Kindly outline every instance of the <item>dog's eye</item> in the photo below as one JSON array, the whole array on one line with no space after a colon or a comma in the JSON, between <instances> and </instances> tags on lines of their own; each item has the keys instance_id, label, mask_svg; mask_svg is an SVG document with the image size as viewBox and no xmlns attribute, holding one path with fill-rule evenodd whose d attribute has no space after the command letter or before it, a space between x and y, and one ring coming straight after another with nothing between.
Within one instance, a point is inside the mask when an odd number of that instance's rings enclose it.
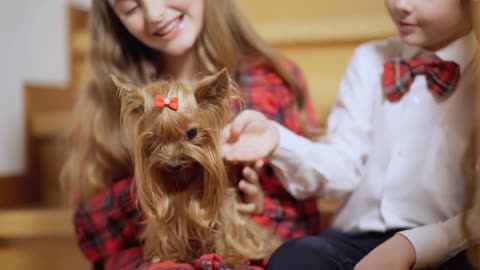
<instances>
[{"instance_id":1,"label":"dog's eye","mask_svg":"<svg viewBox=\"0 0 480 270\"><path fill-rule=\"evenodd\" d=\"M191 140L196 137L197 133L197 129L196 128L192 128L186 131L186 138L189 140Z\"/></svg>"}]
</instances>

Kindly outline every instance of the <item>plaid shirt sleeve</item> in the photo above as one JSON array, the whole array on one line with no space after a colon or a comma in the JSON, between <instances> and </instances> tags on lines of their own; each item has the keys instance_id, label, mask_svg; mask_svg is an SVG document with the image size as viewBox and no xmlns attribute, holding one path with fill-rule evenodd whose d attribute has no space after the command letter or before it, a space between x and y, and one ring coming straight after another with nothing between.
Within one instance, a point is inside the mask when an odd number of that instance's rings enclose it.
<instances>
[{"instance_id":1,"label":"plaid shirt sleeve","mask_svg":"<svg viewBox=\"0 0 480 270\"><path fill-rule=\"evenodd\" d=\"M316 199L298 200L292 197L283 187L268 164L260 175L261 182L265 196L264 207L264 212L253 217L256 222L273 230L280 237L284 239L296 238L301 236L317 234L319 229L319 214ZM263 63L240 71L237 80L245 99L245 108L262 112L269 118L283 125L298 134L302 135L300 124L300 109L295 99L293 92L269 64ZM298 67L292 63L285 61L283 67L298 80L303 89L306 102L308 124L315 125L315 116L303 75Z\"/></svg>"}]
</instances>

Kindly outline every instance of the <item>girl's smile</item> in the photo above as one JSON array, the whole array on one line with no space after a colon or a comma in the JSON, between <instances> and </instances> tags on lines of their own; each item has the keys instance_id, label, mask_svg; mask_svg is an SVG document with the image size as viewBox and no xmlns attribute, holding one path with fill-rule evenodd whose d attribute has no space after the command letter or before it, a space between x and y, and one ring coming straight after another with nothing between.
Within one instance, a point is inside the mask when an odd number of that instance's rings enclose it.
<instances>
[{"instance_id":1,"label":"girl's smile","mask_svg":"<svg viewBox=\"0 0 480 270\"><path fill-rule=\"evenodd\" d=\"M164 25L161 26L157 28L153 34L153 35L158 37L165 41L173 40L176 36L177 37L184 28L184 24L183 19L184 18L183 14L171 20Z\"/></svg>"}]
</instances>

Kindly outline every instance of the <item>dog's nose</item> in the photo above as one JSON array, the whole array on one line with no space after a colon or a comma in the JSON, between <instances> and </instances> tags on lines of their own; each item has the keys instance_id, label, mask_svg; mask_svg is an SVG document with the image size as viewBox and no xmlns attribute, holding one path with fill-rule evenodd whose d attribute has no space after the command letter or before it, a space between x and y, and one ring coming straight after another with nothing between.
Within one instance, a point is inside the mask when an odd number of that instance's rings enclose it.
<instances>
[{"instance_id":1,"label":"dog's nose","mask_svg":"<svg viewBox=\"0 0 480 270\"><path fill-rule=\"evenodd\" d=\"M181 163L177 160L169 162L168 167L169 170L174 171L179 171L182 167Z\"/></svg>"}]
</instances>

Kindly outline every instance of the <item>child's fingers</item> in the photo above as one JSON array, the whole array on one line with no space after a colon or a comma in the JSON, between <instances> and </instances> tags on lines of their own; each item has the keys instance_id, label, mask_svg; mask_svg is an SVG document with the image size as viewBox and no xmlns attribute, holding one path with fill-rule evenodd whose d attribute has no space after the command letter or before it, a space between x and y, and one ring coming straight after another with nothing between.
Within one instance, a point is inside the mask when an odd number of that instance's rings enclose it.
<instances>
[{"instance_id":1,"label":"child's fingers","mask_svg":"<svg viewBox=\"0 0 480 270\"><path fill-rule=\"evenodd\" d=\"M257 118L262 115L261 114L257 112L249 110L245 110L235 117L231 124L232 125L231 129L231 133L235 136L237 136L243 132L249 124L251 124L253 119L254 120L256 116Z\"/></svg>"},{"instance_id":2,"label":"child's fingers","mask_svg":"<svg viewBox=\"0 0 480 270\"><path fill-rule=\"evenodd\" d=\"M235 140L231 132L231 124L228 124L222 131L220 136L220 140L222 156L225 158L231 157L233 152L232 145L228 143L234 140Z\"/></svg>"},{"instance_id":3,"label":"child's fingers","mask_svg":"<svg viewBox=\"0 0 480 270\"><path fill-rule=\"evenodd\" d=\"M241 191L247 195L256 195L258 192L258 188L257 186L242 179L239 183L238 186Z\"/></svg>"},{"instance_id":4,"label":"child's fingers","mask_svg":"<svg viewBox=\"0 0 480 270\"><path fill-rule=\"evenodd\" d=\"M259 179L257 171L252 168L253 167L247 166L242 170L242 175L244 176L247 181L253 184L258 185L259 183Z\"/></svg>"},{"instance_id":5,"label":"child's fingers","mask_svg":"<svg viewBox=\"0 0 480 270\"><path fill-rule=\"evenodd\" d=\"M261 170L265 164L265 161L263 160L257 160L254 164L254 168L257 173L260 173L261 171Z\"/></svg>"},{"instance_id":6,"label":"child's fingers","mask_svg":"<svg viewBox=\"0 0 480 270\"><path fill-rule=\"evenodd\" d=\"M232 125L233 124L229 123L223 129L220 135L220 143L222 144L226 144L224 143L230 142L235 140L235 137L233 133L232 135Z\"/></svg>"},{"instance_id":7,"label":"child's fingers","mask_svg":"<svg viewBox=\"0 0 480 270\"><path fill-rule=\"evenodd\" d=\"M238 211L243 214L253 214L255 211L255 207L254 203L249 203L247 204L243 203L239 203L236 205L237 211Z\"/></svg>"}]
</instances>

